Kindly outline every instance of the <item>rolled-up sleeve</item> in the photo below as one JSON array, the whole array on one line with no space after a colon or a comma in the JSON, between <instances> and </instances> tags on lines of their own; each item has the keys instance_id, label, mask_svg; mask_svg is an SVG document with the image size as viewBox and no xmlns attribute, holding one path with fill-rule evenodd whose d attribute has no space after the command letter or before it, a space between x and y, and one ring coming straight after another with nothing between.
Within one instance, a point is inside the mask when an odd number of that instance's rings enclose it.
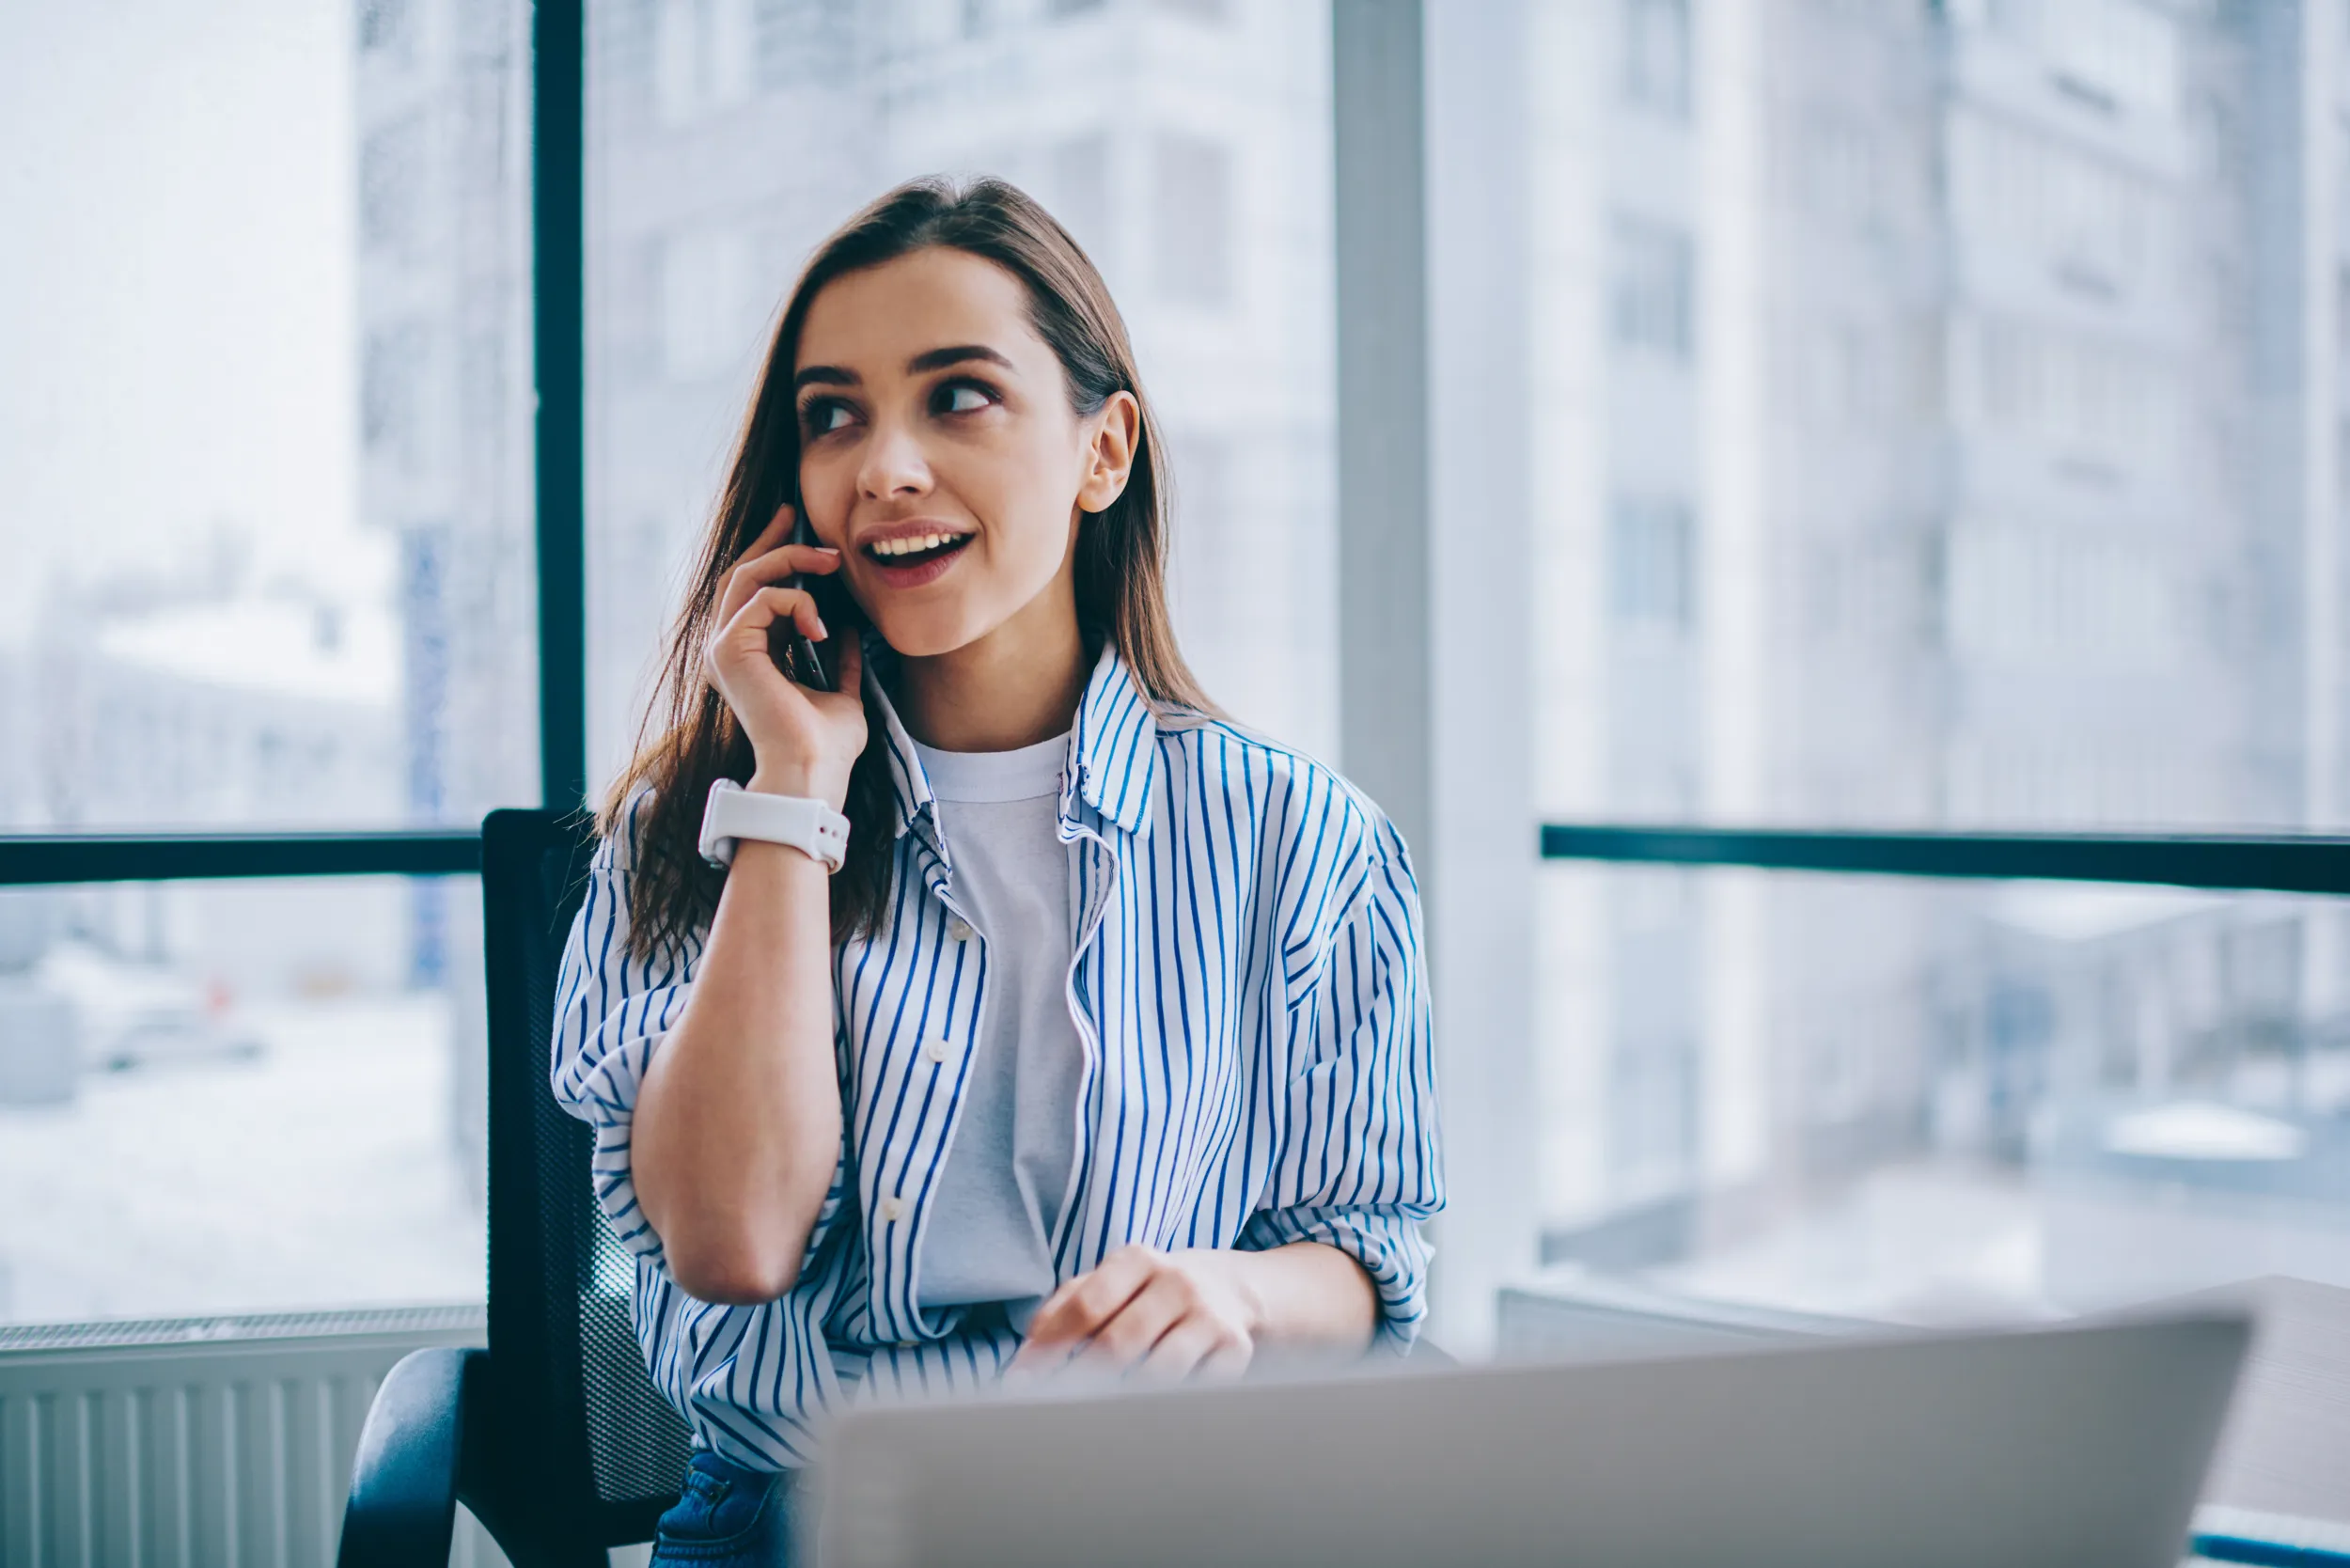
<instances>
[{"instance_id":1,"label":"rolled-up sleeve","mask_svg":"<svg viewBox=\"0 0 2350 1568\"><path fill-rule=\"evenodd\" d=\"M1381 1340L1397 1350L1410 1344L1423 1317L1429 1248L1418 1228L1443 1206L1443 1173L1418 894L1402 840L1381 820L1371 835L1351 906L1336 925L1316 982L1290 1011L1291 1074L1284 1122L1266 1195L1239 1239L1246 1249L1315 1241L1345 1251L1362 1265L1379 1293Z\"/></svg>"},{"instance_id":2,"label":"rolled-up sleeve","mask_svg":"<svg viewBox=\"0 0 2350 1568\"><path fill-rule=\"evenodd\" d=\"M591 1179L600 1203L619 1240L633 1251L659 1262L663 1245L639 1208L631 1163L631 1135L638 1093L653 1055L686 1008L702 937L696 932L680 949L647 960L630 948L629 885L640 827L652 796L640 791L593 855L584 899L568 938L557 978L551 1082L556 1102L596 1130Z\"/></svg>"}]
</instances>

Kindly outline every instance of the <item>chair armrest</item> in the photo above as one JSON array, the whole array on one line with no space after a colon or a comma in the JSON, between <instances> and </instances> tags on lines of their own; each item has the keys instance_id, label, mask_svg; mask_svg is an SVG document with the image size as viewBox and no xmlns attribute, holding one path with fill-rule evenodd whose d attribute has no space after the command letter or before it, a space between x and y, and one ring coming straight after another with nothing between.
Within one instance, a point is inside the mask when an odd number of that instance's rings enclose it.
<instances>
[{"instance_id":1,"label":"chair armrest","mask_svg":"<svg viewBox=\"0 0 2350 1568\"><path fill-rule=\"evenodd\" d=\"M449 1557L463 1451L467 1403L479 1400L488 1356L483 1350L443 1347L415 1351L397 1363L380 1386L362 1430L340 1538L337 1568L445 1568Z\"/></svg>"}]
</instances>

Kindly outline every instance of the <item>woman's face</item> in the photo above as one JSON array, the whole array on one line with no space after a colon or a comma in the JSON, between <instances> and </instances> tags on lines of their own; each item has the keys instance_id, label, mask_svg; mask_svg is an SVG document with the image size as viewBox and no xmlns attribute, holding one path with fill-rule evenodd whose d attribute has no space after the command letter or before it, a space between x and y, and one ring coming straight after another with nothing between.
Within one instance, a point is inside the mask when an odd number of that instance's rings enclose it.
<instances>
[{"instance_id":1,"label":"woman's face","mask_svg":"<svg viewBox=\"0 0 2350 1568\"><path fill-rule=\"evenodd\" d=\"M1080 513L1105 508L1122 489L1132 459L1135 400L1121 392L1093 416L1076 416L1058 359L1030 323L1024 284L996 264L957 250L930 247L824 285L803 322L794 372L803 509L819 540L842 551L848 587L891 647L912 657L953 652L1024 616L1075 614L1071 562Z\"/></svg>"}]
</instances>

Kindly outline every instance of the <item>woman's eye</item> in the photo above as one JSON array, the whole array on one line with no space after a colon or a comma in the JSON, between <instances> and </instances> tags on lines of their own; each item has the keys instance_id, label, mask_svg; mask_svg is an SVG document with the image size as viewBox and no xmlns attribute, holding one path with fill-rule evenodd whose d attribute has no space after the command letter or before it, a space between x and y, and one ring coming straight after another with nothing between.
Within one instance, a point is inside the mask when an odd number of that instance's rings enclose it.
<instances>
[{"instance_id":1,"label":"woman's eye","mask_svg":"<svg viewBox=\"0 0 2350 1568\"><path fill-rule=\"evenodd\" d=\"M955 384L943 388L940 396L941 413L964 413L975 412L989 405L994 400L982 388L967 384Z\"/></svg>"},{"instance_id":2,"label":"woman's eye","mask_svg":"<svg viewBox=\"0 0 2350 1568\"><path fill-rule=\"evenodd\" d=\"M849 420L851 414L845 404L832 399L809 402L802 412L803 430L808 436L820 435L839 428Z\"/></svg>"}]
</instances>

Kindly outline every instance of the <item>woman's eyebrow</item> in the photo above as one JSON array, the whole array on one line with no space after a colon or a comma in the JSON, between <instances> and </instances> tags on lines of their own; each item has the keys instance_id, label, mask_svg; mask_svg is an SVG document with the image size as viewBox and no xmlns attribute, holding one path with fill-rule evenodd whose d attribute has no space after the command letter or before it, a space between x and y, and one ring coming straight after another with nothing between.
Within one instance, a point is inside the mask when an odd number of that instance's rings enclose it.
<instances>
[{"instance_id":1,"label":"woman's eyebrow","mask_svg":"<svg viewBox=\"0 0 2350 1568\"><path fill-rule=\"evenodd\" d=\"M921 373L973 360L988 362L1009 368L1016 368L1007 356L989 347L978 343L934 349L914 356L907 364L908 373Z\"/></svg>"},{"instance_id":2,"label":"woman's eyebrow","mask_svg":"<svg viewBox=\"0 0 2350 1568\"><path fill-rule=\"evenodd\" d=\"M1006 355L982 344L967 344L930 350L915 356L907 362L908 373L918 374L974 360L991 363L1009 368L1017 368ZM804 368L795 374L792 384L794 392L812 384L853 386L862 384L855 370L838 366L817 365Z\"/></svg>"},{"instance_id":3,"label":"woman's eyebrow","mask_svg":"<svg viewBox=\"0 0 2350 1568\"><path fill-rule=\"evenodd\" d=\"M841 367L819 365L803 368L795 374L792 384L794 392L809 384L848 385L858 385L861 380L854 371Z\"/></svg>"}]
</instances>

